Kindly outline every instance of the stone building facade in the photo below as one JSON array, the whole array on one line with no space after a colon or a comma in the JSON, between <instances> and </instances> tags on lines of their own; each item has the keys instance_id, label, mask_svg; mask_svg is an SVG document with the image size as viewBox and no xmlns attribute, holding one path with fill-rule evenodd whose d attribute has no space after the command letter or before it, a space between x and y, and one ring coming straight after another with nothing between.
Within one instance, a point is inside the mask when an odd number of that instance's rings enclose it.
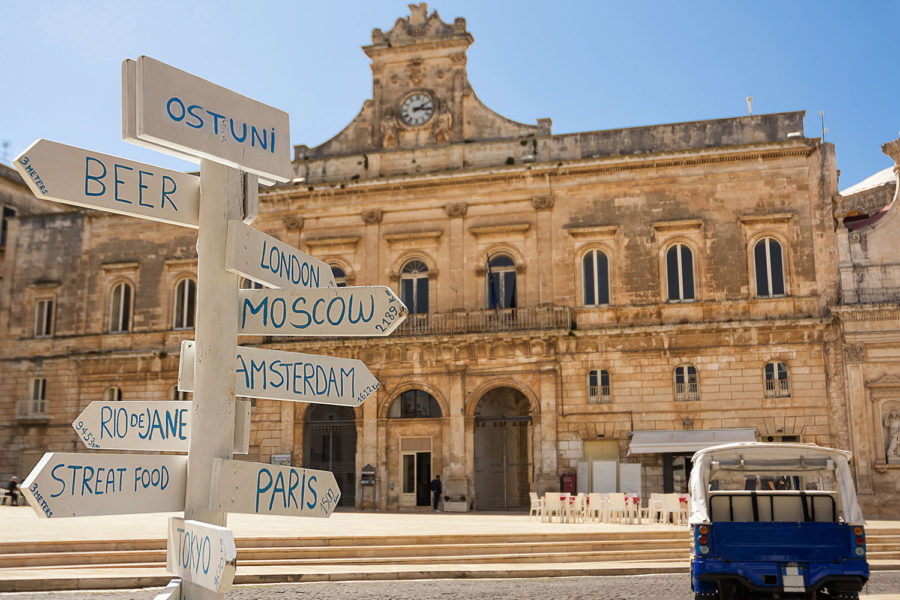
<instances>
[{"instance_id":1,"label":"stone building facade","mask_svg":"<svg viewBox=\"0 0 900 600\"><path fill-rule=\"evenodd\" d=\"M554 135L550 118L523 125L496 114L478 99L467 80L466 52L473 39L461 17L448 24L420 3L388 31L375 29L365 52L372 62L373 95L345 129L320 147L295 146L293 182L261 190L258 228L330 264L341 285L391 285L412 312L400 328L387 338L241 338L241 344L362 359L383 385L358 409L254 400L249 460L289 459L293 464L334 470L346 504L389 510L427 508L427 481L438 472L450 501L478 510L528 507L528 493L560 488L562 475L576 474L578 490L668 491L685 489L692 451L719 441L736 439L791 440L853 448L872 433L846 417L858 390L847 385L846 323L832 312L843 300L834 207L839 200L834 146L803 135L803 112ZM195 231L81 210L22 218L6 259L2 306L6 325L0 367L0 444L9 450L0 460L0 473L26 472L40 452L79 447L70 423L91 400L176 399L179 343L192 337L192 321L182 309L196 271ZM46 294L57 306L50 331L34 329L34 316ZM871 507L878 509L884 472L871 472ZM374 469L374 486L359 485L363 468Z\"/></svg>"}]
</instances>

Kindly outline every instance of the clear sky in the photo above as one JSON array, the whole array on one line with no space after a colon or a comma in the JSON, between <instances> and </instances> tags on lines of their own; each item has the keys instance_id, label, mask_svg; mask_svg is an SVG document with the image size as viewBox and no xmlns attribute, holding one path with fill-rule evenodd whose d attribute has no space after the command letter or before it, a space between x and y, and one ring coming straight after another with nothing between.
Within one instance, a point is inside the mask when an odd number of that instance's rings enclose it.
<instances>
[{"instance_id":1,"label":"clear sky","mask_svg":"<svg viewBox=\"0 0 900 600\"><path fill-rule=\"evenodd\" d=\"M809 138L823 135L819 112L824 111L826 140L836 145L841 190L892 164L880 151L880 145L897 137L900 129L900 78L898 74L900 2L890 0L707 1L441 0L428 4L448 23L463 16L475 40L468 53L468 76L475 92L492 110L515 120L534 124L538 118L551 117L555 134L747 115L746 96L753 96L753 114L806 110L805 133ZM409 15L407 3L382 0L213 1L209 0L44 0L29 2L0 0L0 57L5 70L0 92L0 139L10 145L0 156L7 163L39 137L171 168L191 170L196 166L121 141L121 60L145 54L290 113L291 143L316 146L345 128L371 94L370 62L359 47L370 44L372 28L390 29L397 18Z\"/></svg>"}]
</instances>

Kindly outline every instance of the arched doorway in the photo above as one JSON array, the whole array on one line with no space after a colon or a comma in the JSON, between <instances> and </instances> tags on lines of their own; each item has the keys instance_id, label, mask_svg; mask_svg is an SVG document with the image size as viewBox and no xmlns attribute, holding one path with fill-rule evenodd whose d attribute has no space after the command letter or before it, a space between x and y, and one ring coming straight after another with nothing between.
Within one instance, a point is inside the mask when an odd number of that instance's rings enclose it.
<instances>
[{"instance_id":1,"label":"arched doorway","mask_svg":"<svg viewBox=\"0 0 900 600\"><path fill-rule=\"evenodd\" d=\"M532 442L532 426L528 399L518 390L507 387L491 389L482 396L475 408L474 431L474 460L476 508L480 510L502 510L526 508L530 505L529 494L533 487Z\"/></svg>"},{"instance_id":2,"label":"arched doorway","mask_svg":"<svg viewBox=\"0 0 900 600\"><path fill-rule=\"evenodd\" d=\"M341 491L340 506L354 507L355 503L355 459L357 436L354 410L348 407L314 404L306 411L304 439L304 467L332 472Z\"/></svg>"}]
</instances>

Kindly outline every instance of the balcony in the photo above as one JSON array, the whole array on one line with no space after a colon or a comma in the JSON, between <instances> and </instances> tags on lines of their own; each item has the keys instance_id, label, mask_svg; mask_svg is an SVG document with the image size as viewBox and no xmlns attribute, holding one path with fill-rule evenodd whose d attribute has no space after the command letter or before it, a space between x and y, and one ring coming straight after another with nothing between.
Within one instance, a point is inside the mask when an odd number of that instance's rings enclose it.
<instances>
[{"instance_id":1,"label":"balcony","mask_svg":"<svg viewBox=\"0 0 900 600\"><path fill-rule=\"evenodd\" d=\"M33 399L28 398L24 399L19 399L16 404L16 420L18 423L31 424L40 424L49 422L50 418L48 402L43 399Z\"/></svg>"},{"instance_id":2,"label":"balcony","mask_svg":"<svg viewBox=\"0 0 900 600\"><path fill-rule=\"evenodd\" d=\"M780 379L776 380L765 380L765 398L787 398L791 397L790 385L788 379Z\"/></svg>"},{"instance_id":3,"label":"balcony","mask_svg":"<svg viewBox=\"0 0 900 600\"><path fill-rule=\"evenodd\" d=\"M570 307L560 306L546 306L540 307L470 311L430 314L410 314L392 336L438 335L533 330L568 329L572 328L572 313Z\"/></svg>"},{"instance_id":4,"label":"balcony","mask_svg":"<svg viewBox=\"0 0 900 600\"><path fill-rule=\"evenodd\" d=\"M683 383L681 382L675 382L675 401L681 402L684 401L694 401L699 400L699 395L698 384L694 382Z\"/></svg>"}]
</instances>

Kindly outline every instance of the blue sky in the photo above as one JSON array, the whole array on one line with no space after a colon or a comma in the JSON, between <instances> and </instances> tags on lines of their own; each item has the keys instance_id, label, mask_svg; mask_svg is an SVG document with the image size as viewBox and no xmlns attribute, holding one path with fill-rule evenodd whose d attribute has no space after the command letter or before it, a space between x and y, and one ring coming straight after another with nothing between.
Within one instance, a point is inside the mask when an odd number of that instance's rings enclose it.
<instances>
[{"instance_id":1,"label":"blue sky","mask_svg":"<svg viewBox=\"0 0 900 600\"><path fill-rule=\"evenodd\" d=\"M428 3L447 23L464 16L476 42L469 49L468 74L475 93L494 111L527 124L549 116L555 134L747 115L746 96L752 95L754 114L806 110L805 132L810 138L823 135L819 111L824 111L827 141L835 143L842 190L892 163L880 152L880 145L897 137L900 126L900 84L896 64L900 2L872 0L865 2L809 1L776 2L680 1L619 1L448 0ZM315 146L335 135L355 116L372 91L369 61L359 47L371 43L372 28L389 29L397 18L408 15L407 3L377 0L309 1L176 1L48 0L28 3L0 0L0 56L6 72L0 92L0 141L7 141L6 163L40 137L171 168L194 169L193 165L121 141L120 61L145 54L288 112L291 118L291 143Z\"/></svg>"}]
</instances>

